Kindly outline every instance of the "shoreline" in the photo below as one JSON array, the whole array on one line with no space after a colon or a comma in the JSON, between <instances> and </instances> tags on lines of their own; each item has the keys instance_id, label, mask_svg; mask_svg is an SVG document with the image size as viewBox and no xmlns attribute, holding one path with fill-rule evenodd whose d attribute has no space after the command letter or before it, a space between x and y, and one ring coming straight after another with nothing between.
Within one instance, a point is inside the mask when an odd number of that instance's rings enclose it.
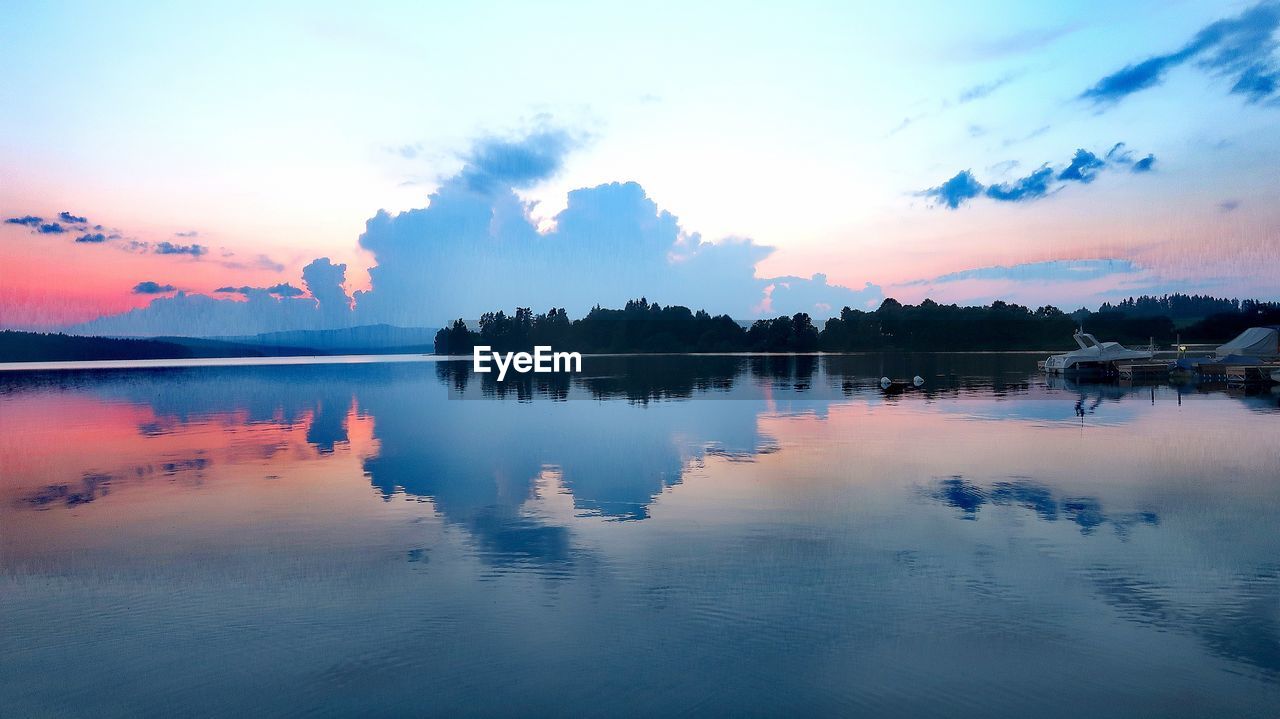
<instances>
[{"instance_id":1,"label":"shoreline","mask_svg":"<svg viewBox=\"0 0 1280 719\"><path fill-rule=\"evenodd\" d=\"M44 360L17 362L0 362L0 373L29 372L196 368L205 367L294 366L337 364L361 364L460 361L472 359L471 355L445 355L414 353L400 354L364 354L265 356L189 358L79 360ZM875 350L859 352L712 352L706 353L686 352L644 353L582 353L582 357L725 357L858 356L882 354L990 355L997 354L1013 355L1018 354L1038 355L1056 350L1046 349L1026 350L972 350L950 351L922 350Z\"/></svg>"}]
</instances>

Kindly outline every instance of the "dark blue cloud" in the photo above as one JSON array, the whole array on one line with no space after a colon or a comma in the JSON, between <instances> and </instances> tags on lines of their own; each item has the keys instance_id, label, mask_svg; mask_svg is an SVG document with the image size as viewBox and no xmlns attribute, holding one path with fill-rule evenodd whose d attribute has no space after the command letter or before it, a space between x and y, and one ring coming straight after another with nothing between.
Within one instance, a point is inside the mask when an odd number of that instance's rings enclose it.
<instances>
[{"instance_id":1,"label":"dark blue cloud","mask_svg":"<svg viewBox=\"0 0 1280 719\"><path fill-rule=\"evenodd\" d=\"M67 231L62 225L56 222L51 223L40 224L36 230L41 234L61 234Z\"/></svg>"},{"instance_id":2,"label":"dark blue cloud","mask_svg":"<svg viewBox=\"0 0 1280 719\"><path fill-rule=\"evenodd\" d=\"M1126 148L1126 143L1122 142L1118 142L1107 152L1104 159L1108 162L1125 163L1132 162L1132 152Z\"/></svg>"},{"instance_id":3,"label":"dark blue cloud","mask_svg":"<svg viewBox=\"0 0 1280 719\"><path fill-rule=\"evenodd\" d=\"M1134 93L1161 84L1169 70L1196 59L1198 68L1215 75L1235 79L1229 92L1242 95L1251 103L1275 99L1280 70L1277 66L1275 54L1278 44L1274 36L1280 24L1280 3L1267 0L1251 7L1235 18L1219 20L1204 27L1176 52L1151 57L1107 75L1081 94L1080 98L1102 105L1112 104Z\"/></svg>"},{"instance_id":4,"label":"dark blue cloud","mask_svg":"<svg viewBox=\"0 0 1280 719\"><path fill-rule=\"evenodd\" d=\"M1076 181L1086 183L1092 182L1096 175L1097 171L1105 166L1105 161L1099 158L1095 154L1083 149L1078 149L1069 165L1056 178L1061 181Z\"/></svg>"},{"instance_id":5,"label":"dark blue cloud","mask_svg":"<svg viewBox=\"0 0 1280 719\"><path fill-rule=\"evenodd\" d=\"M950 209L955 209L965 202L977 196L983 192L984 186L976 180L970 170L963 170L940 185L923 191L921 195L933 198Z\"/></svg>"},{"instance_id":6,"label":"dark blue cloud","mask_svg":"<svg viewBox=\"0 0 1280 719\"><path fill-rule=\"evenodd\" d=\"M71 224L87 224L87 218L82 216L78 216L66 211L60 212L58 217L64 222Z\"/></svg>"},{"instance_id":7,"label":"dark blue cloud","mask_svg":"<svg viewBox=\"0 0 1280 719\"><path fill-rule=\"evenodd\" d=\"M268 293L283 297L297 297L304 294L303 290L287 283L281 283L267 288Z\"/></svg>"},{"instance_id":8,"label":"dark blue cloud","mask_svg":"<svg viewBox=\"0 0 1280 719\"><path fill-rule=\"evenodd\" d=\"M80 243L103 243L108 238L102 233L86 233L75 239L75 242Z\"/></svg>"},{"instance_id":9,"label":"dark blue cloud","mask_svg":"<svg viewBox=\"0 0 1280 719\"><path fill-rule=\"evenodd\" d=\"M1155 162L1155 158L1153 154L1148 154L1147 156L1139 160L1133 164L1131 171L1135 173L1143 173L1151 171Z\"/></svg>"},{"instance_id":10,"label":"dark blue cloud","mask_svg":"<svg viewBox=\"0 0 1280 719\"><path fill-rule=\"evenodd\" d=\"M1250 102L1257 102L1270 96L1276 92L1277 79L1280 75L1275 72L1268 72L1256 67L1246 70L1232 87L1231 92L1235 94L1245 94Z\"/></svg>"},{"instance_id":11,"label":"dark blue cloud","mask_svg":"<svg viewBox=\"0 0 1280 719\"><path fill-rule=\"evenodd\" d=\"M43 223L43 218L31 215L24 216L4 219L5 224L11 224L32 227L37 226Z\"/></svg>"},{"instance_id":12,"label":"dark blue cloud","mask_svg":"<svg viewBox=\"0 0 1280 719\"><path fill-rule=\"evenodd\" d=\"M225 286L215 289L214 293L240 294L247 296L258 294L265 294L280 297L298 297L304 294L303 290L287 283L280 283L274 286L266 287L240 286Z\"/></svg>"},{"instance_id":13,"label":"dark blue cloud","mask_svg":"<svg viewBox=\"0 0 1280 719\"><path fill-rule=\"evenodd\" d=\"M553 176L561 168L565 155L578 144L569 134L561 130L542 130L517 141L490 138L477 142L466 159L467 164L462 173L462 179L472 191L485 193L504 188L523 188Z\"/></svg>"},{"instance_id":14,"label":"dark blue cloud","mask_svg":"<svg viewBox=\"0 0 1280 719\"><path fill-rule=\"evenodd\" d=\"M1099 80L1094 86L1082 93L1081 97L1100 103L1105 102L1113 102L1125 96L1158 84L1167 70L1183 60L1174 55L1169 55L1152 58L1124 68Z\"/></svg>"},{"instance_id":15,"label":"dark blue cloud","mask_svg":"<svg viewBox=\"0 0 1280 719\"><path fill-rule=\"evenodd\" d=\"M1128 166L1132 172L1143 173L1150 171L1155 161L1153 154L1135 162L1123 143L1116 143L1103 158L1086 149L1078 149L1069 163L1057 172L1047 163L1030 174L1012 181L988 186L977 180L969 170L962 171L939 186L927 189L917 194L933 199L949 209L956 209L965 202L981 195L1000 202L1023 202L1039 199L1051 194L1068 182L1091 183L1102 170L1113 167Z\"/></svg>"},{"instance_id":16,"label":"dark blue cloud","mask_svg":"<svg viewBox=\"0 0 1280 719\"><path fill-rule=\"evenodd\" d=\"M132 291L136 294L165 294L176 291L177 288L169 284L162 285L153 281L142 281L135 285Z\"/></svg>"},{"instance_id":17,"label":"dark blue cloud","mask_svg":"<svg viewBox=\"0 0 1280 719\"><path fill-rule=\"evenodd\" d=\"M197 244L185 245L174 244L167 241L163 241L154 244L151 248L155 254L168 255L190 255L197 258L208 253L208 248L202 245Z\"/></svg>"},{"instance_id":18,"label":"dark blue cloud","mask_svg":"<svg viewBox=\"0 0 1280 719\"><path fill-rule=\"evenodd\" d=\"M1025 201L1042 197L1048 193L1053 176L1053 169L1045 165L1029 175L1010 183L1005 183L988 187L985 194L990 198L998 201L1011 202Z\"/></svg>"}]
</instances>

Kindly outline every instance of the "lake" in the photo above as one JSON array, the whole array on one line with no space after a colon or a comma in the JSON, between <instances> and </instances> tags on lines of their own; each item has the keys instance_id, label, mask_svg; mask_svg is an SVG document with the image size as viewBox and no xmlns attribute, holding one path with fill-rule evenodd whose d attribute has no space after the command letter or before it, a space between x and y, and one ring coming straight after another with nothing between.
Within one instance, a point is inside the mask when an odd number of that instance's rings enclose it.
<instances>
[{"instance_id":1,"label":"lake","mask_svg":"<svg viewBox=\"0 0 1280 719\"><path fill-rule=\"evenodd\" d=\"M523 376L499 385L460 362L423 360L0 373L0 693L3 716L630 716L703 715L983 717L1275 716L1280 690L1280 400L1276 392L1078 384L1036 374L1036 354L588 357L581 376ZM886 394L880 376L925 378L922 388Z\"/></svg>"}]
</instances>

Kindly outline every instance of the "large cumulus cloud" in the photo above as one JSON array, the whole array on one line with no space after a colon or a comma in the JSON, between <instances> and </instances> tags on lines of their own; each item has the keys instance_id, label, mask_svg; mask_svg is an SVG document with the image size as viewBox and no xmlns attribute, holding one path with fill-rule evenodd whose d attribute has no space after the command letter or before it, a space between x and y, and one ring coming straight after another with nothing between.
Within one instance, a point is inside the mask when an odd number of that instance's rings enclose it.
<instances>
[{"instance_id":1,"label":"large cumulus cloud","mask_svg":"<svg viewBox=\"0 0 1280 719\"><path fill-rule=\"evenodd\" d=\"M755 268L773 249L739 237L712 242L682 228L675 216L659 207L637 182L615 182L569 192L566 208L553 218L553 229L540 233L515 189L548 177L561 166L557 154L572 146L562 135L536 134L520 142L486 141L471 155L468 167L434 191L427 207L393 215L382 211L368 222L359 244L374 255L378 264L370 270L372 289L356 296L357 313L363 320L413 325L438 324L452 317L475 317L489 309L531 306L537 310L559 305L578 315L595 305L618 306L638 296L745 317L757 316L761 311L821 313L823 307L879 292L874 286L857 291L808 279L787 278L791 286L815 285L809 294L798 292L762 305L773 279L755 277Z\"/></svg>"},{"instance_id":2,"label":"large cumulus cloud","mask_svg":"<svg viewBox=\"0 0 1280 719\"><path fill-rule=\"evenodd\" d=\"M348 295L345 285L346 266L321 258L302 270L309 297L293 298L245 287L247 302L179 293L121 317L94 321L91 329L123 334L176 332L180 306L189 304L202 319L180 325L189 333L245 334L287 328L325 328L377 323L430 327L496 309L565 307L572 315L582 315L595 305L618 307L637 296L746 318L804 311L822 319L846 304L861 306L881 299L880 288L871 285L855 290L828 283L825 276L757 278L754 267L774 250L748 239L730 238L713 243L682 227L675 216L659 207L636 182L614 182L570 191L565 209L555 216L550 229L540 230L518 191L554 175L577 140L565 133L546 129L517 140L487 139L476 143L461 171L441 183L424 207L396 214L380 211L368 221L358 243L377 260L370 269L371 289Z\"/></svg>"}]
</instances>

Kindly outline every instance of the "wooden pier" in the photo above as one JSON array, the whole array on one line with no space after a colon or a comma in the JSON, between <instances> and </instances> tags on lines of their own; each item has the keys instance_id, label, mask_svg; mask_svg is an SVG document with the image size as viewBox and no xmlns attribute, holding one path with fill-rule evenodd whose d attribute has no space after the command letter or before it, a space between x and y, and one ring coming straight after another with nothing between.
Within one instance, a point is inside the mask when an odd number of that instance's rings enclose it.
<instances>
[{"instance_id":1,"label":"wooden pier","mask_svg":"<svg viewBox=\"0 0 1280 719\"><path fill-rule=\"evenodd\" d=\"M1262 385L1274 383L1273 373L1280 369L1280 365L1270 364L1266 365L1225 365L1225 382L1230 386L1247 385Z\"/></svg>"},{"instance_id":2,"label":"wooden pier","mask_svg":"<svg viewBox=\"0 0 1280 719\"><path fill-rule=\"evenodd\" d=\"M1233 385L1256 384L1269 384L1273 382L1272 373L1280 369L1280 365L1263 363L1247 365L1205 362L1196 366L1196 371L1201 381L1210 381L1223 382Z\"/></svg>"},{"instance_id":3,"label":"wooden pier","mask_svg":"<svg viewBox=\"0 0 1280 719\"><path fill-rule=\"evenodd\" d=\"M1132 381L1137 380L1159 380L1168 378L1172 366L1171 362L1154 361L1152 362L1143 362L1121 363L1116 364L1116 370L1118 377L1122 380Z\"/></svg>"}]
</instances>

